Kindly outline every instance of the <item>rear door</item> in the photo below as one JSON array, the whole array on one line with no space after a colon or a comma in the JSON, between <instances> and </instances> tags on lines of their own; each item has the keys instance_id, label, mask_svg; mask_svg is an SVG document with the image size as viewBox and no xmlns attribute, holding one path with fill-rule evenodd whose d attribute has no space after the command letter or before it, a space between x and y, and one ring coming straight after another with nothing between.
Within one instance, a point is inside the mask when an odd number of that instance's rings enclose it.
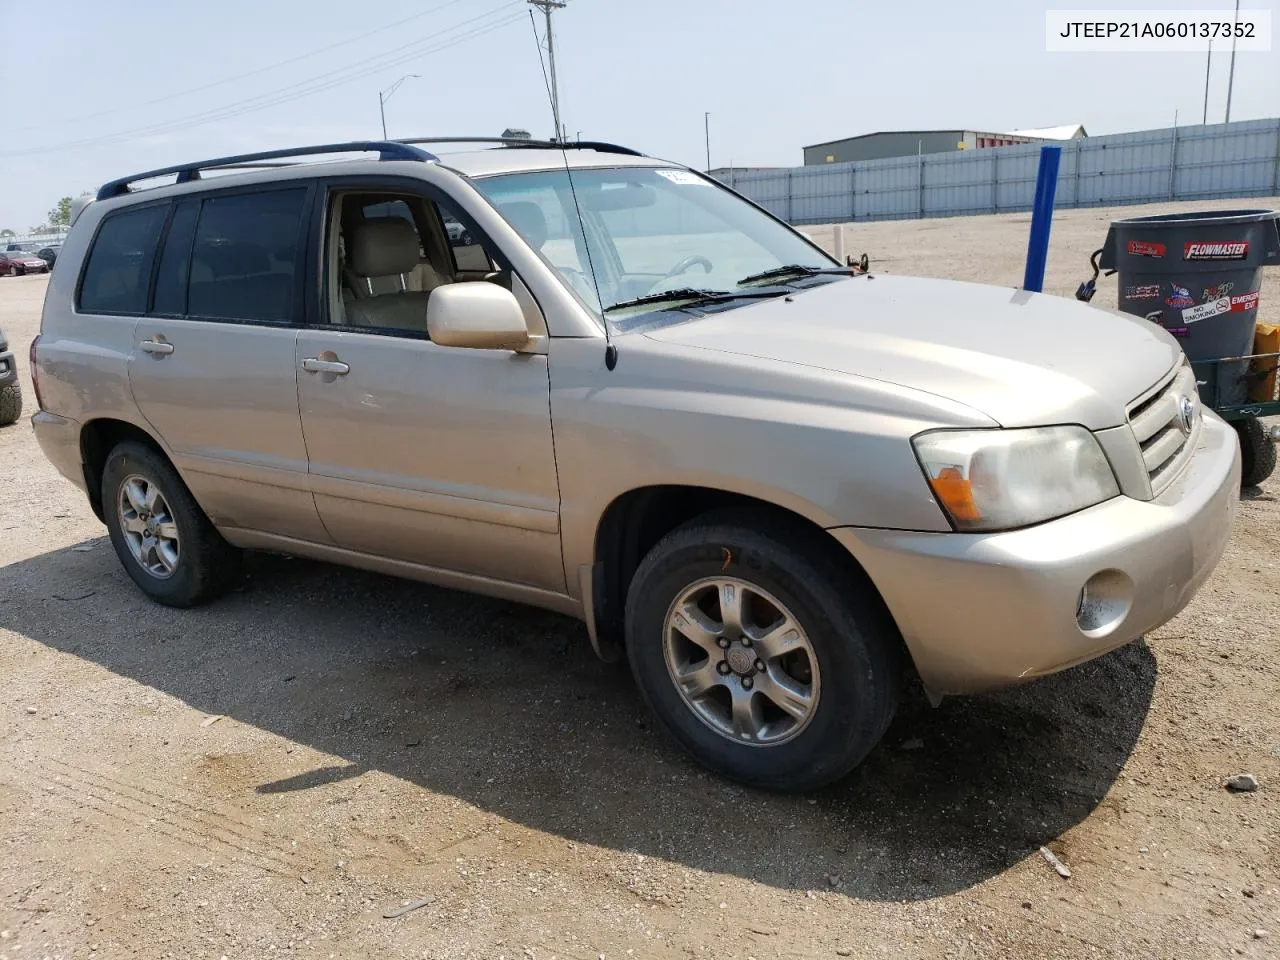
<instances>
[{"instance_id":1,"label":"rear door","mask_svg":"<svg viewBox=\"0 0 1280 960\"><path fill-rule=\"evenodd\" d=\"M307 458L298 410L295 352L298 322L303 310L303 270L312 186L306 184L210 193L174 204L162 237L149 310L136 324L129 370L131 387L138 407L166 446L197 500L219 527L276 534L308 541L330 542L320 521L307 481Z\"/></svg>"}]
</instances>

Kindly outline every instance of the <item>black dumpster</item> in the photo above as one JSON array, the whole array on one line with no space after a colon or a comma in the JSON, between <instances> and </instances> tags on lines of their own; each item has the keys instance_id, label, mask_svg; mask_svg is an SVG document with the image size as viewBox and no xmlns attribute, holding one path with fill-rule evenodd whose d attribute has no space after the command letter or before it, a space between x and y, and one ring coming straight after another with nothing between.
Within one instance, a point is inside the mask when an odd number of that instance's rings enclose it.
<instances>
[{"instance_id":1,"label":"black dumpster","mask_svg":"<svg viewBox=\"0 0 1280 960\"><path fill-rule=\"evenodd\" d=\"M1154 319L1178 339L1195 369L1203 403L1214 408L1242 403L1248 398L1247 361L1227 364L1195 363L1251 354L1258 311L1263 265L1280 265L1280 210L1229 210L1120 219L1112 222L1098 262L1101 270L1118 270L1118 306L1121 311Z\"/></svg>"}]
</instances>

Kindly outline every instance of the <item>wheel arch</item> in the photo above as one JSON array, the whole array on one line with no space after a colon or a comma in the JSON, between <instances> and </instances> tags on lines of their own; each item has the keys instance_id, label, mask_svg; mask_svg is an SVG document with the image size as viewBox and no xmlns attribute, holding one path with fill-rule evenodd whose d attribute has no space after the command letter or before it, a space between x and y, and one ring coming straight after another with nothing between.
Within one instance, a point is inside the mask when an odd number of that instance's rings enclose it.
<instances>
[{"instance_id":1,"label":"wheel arch","mask_svg":"<svg viewBox=\"0 0 1280 960\"><path fill-rule=\"evenodd\" d=\"M152 448L172 464L172 460L155 437L134 423L112 418L98 418L87 422L82 426L80 434L80 450L86 490L91 507L99 520L105 522L102 499L102 477L107 458L112 450L120 443L130 441L142 443Z\"/></svg>"},{"instance_id":2,"label":"wheel arch","mask_svg":"<svg viewBox=\"0 0 1280 960\"><path fill-rule=\"evenodd\" d=\"M711 514L749 516L754 524L782 531L826 555L851 578L862 581L878 599L881 595L860 563L816 521L793 510L753 496L710 487L672 484L637 487L618 496L604 509L596 528L592 563L579 569L583 611L593 647L600 658L612 663L623 656L624 634L623 618L630 581L644 556L665 534L691 520Z\"/></svg>"}]
</instances>

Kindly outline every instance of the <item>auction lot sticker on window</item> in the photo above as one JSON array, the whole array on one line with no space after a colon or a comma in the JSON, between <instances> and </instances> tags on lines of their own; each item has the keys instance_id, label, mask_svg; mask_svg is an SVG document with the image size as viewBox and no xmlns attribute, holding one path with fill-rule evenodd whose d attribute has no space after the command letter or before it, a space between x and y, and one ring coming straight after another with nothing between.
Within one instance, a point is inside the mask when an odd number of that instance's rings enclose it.
<instances>
[{"instance_id":1,"label":"auction lot sticker on window","mask_svg":"<svg viewBox=\"0 0 1280 960\"><path fill-rule=\"evenodd\" d=\"M690 185L709 185L707 182L697 175L689 171L683 170L658 169L654 172L675 184Z\"/></svg>"},{"instance_id":2,"label":"auction lot sticker on window","mask_svg":"<svg viewBox=\"0 0 1280 960\"><path fill-rule=\"evenodd\" d=\"M1234 10L1228 6L1224 9L1195 10L1051 10L1046 12L1046 50L1050 52L1205 52L1211 40L1221 50L1233 44L1237 52L1267 52L1271 50L1272 11L1265 9Z\"/></svg>"}]
</instances>

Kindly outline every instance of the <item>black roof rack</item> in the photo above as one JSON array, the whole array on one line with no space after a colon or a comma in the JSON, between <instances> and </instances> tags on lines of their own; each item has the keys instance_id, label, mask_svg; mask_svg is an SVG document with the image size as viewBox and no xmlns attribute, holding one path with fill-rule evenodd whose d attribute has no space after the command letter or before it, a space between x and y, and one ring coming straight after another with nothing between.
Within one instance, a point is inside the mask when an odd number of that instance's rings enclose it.
<instances>
[{"instance_id":1,"label":"black roof rack","mask_svg":"<svg viewBox=\"0 0 1280 960\"><path fill-rule=\"evenodd\" d=\"M611 143L595 141L558 141L504 137L476 137L456 136L445 137L401 138L394 142L406 144L434 144L467 143L495 144L515 148L556 149L581 149L599 152L641 157L646 155L634 149Z\"/></svg>"},{"instance_id":2,"label":"black roof rack","mask_svg":"<svg viewBox=\"0 0 1280 960\"><path fill-rule=\"evenodd\" d=\"M338 153L377 152L380 160L400 160L437 161L437 156L404 142L386 141L354 141L292 148L239 155L177 165L144 172L111 181L101 187L97 195L97 200L105 200L128 193L130 183L172 174L177 174L177 184L199 179L201 171L220 168L241 169L266 167L272 165L257 162L286 158Z\"/></svg>"}]
</instances>

